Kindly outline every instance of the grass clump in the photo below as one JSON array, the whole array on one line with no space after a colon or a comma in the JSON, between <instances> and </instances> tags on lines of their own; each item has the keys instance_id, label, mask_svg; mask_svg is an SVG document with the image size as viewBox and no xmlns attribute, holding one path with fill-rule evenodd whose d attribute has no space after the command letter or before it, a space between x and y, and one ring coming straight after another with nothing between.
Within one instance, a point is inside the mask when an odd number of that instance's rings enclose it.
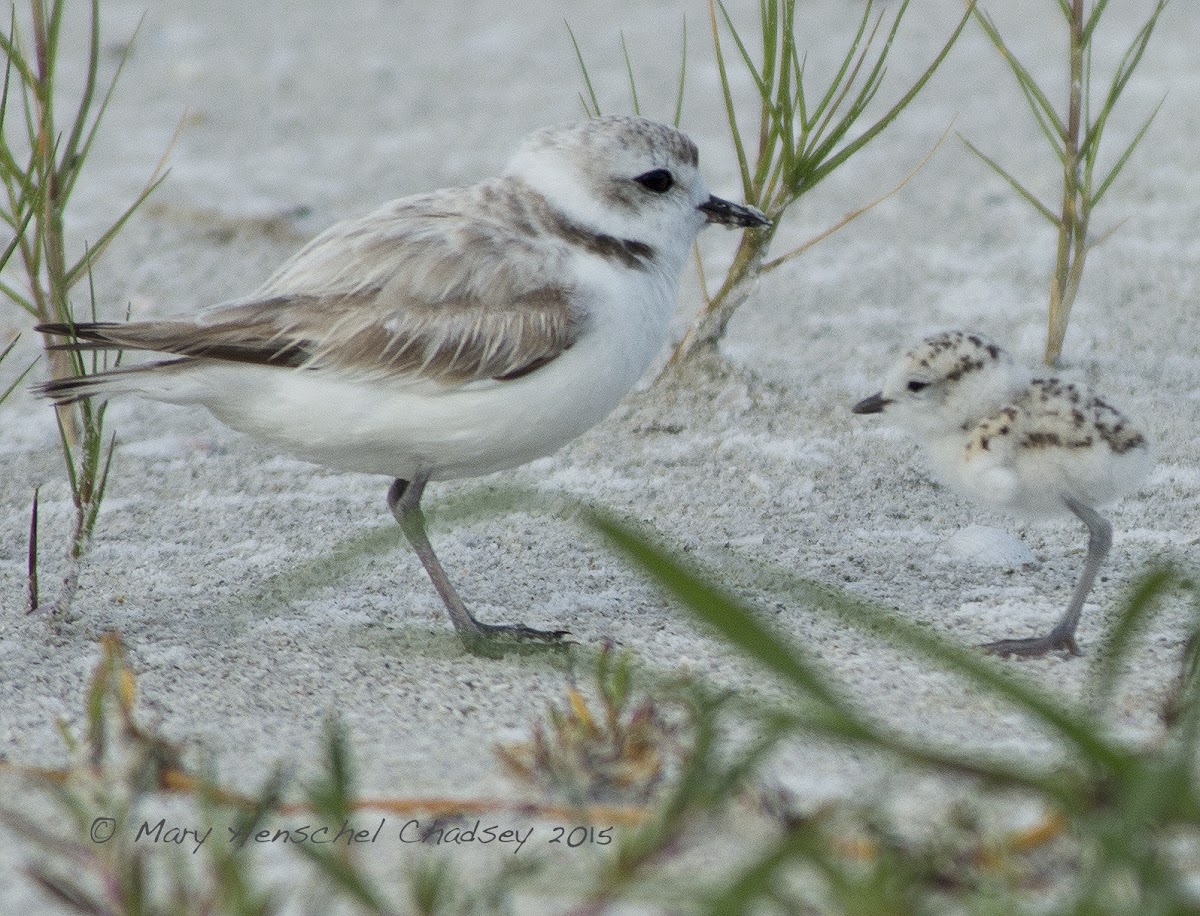
<instances>
[{"instance_id":1,"label":"grass clump","mask_svg":"<svg viewBox=\"0 0 1200 916\"><path fill-rule=\"evenodd\" d=\"M496 754L508 773L519 781L582 808L594 803L621 803L643 806L652 799L665 778L671 763L687 754L679 740L687 729L652 693L636 698L632 683L630 654L615 654L608 644L596 656L595 685L599 708L594 710L578 687L570 684L565 705L548 704L545 723L535 723L530 740L496 745Z\"/></svg>"},{"instance_id":2,"label":"grass clump","mask_svg":"<svg viewBox=\"0 0 1200 916\"><path fill-rule=\"evenodd\" d=\"M1050 367L1059 363L1072 309L1081 285L1088 253L1111 234L1112 229L1096 237L1091 234L1093 212L1130 159L1157 115L1158 106L1146 118L1123 149L1106 168L1098 168L1104 134L1118 102L1143 57L1155 27L1169 0L1157 0L1147 5L1150 11L1133 37L1107 83L1093 78L1093 48L1109 0L1047 0L1046 7L1059 10L1067 31L1066 106L1058 110L1049 94L1012 51L994 20L978 8L976 18L1013 75L1025 101L1062 173L1059 201L1043 201L1009 171L964 138L968 147L1056 230L1054 267L1050 281L1044 361Z\"/></svg>"},{"instance_id":3,"label":"grass clump","mask_svg":"<svg viewBox=\"0 0 1200 916\"><path fill-rule=\"evenodd\" d=\"M806 54L798 36L805 26L798 14L798 0L761 0L755 39L739 28L725 3L713 0L708 4L711 33L726 115L746 203L761 209L773 223L768 227L743 231L730 266L713 292L698 257L704 302L699 315L676 348L667 367L667 374L696 355L715 353L729 322L759 278L794 258L897 191L907 178L885 196L856 210L819 236L781 255L769 257L771 245L788 209L887 129L914 100L948 54L970 17L973 3L952 28L945 43L916 80L879 115L868 113L883 86L887 65L898 32L908 10L910 0L902 0L890 15L877 0L867 0L841 59L827 81L815 81L806 68ZM752 78L755 92L748 104L736 99L730 73L732 55ZM599 116L600 107L579 47L572 38L588 92L582 102L590 115ZM638 110L638 96L628 53L622 40L634 109ZM686 53L679 80L676 124L681 114ZM752 130L741 126L754 113Z\"/></svg>"},{"instance_id":4,"label":"grass clump","mask_svg":"<svg viewBox=\"0 0 1200 916\"><path fill-rule=\"evenodd\" d=\"M106 88L100 84L100 0L89 2L84 83L75 99L65 99L58 70L65 54L78 53L64 47L63 36L67 5L63 0L30 0L23 17L14 8L8 32L0 35L0 52L4 57L4 80L0 108L0 219L13 235L6 252L17 255L24 283L0 280L0 292L38 322L74 322L76 305L71 295L85 280L91 321L96 318L96 292L90 281L94 264L127 221L164 178L159 167L138 196L95 241L73 256L66 226L73 193L86 164L123 65L124 57ZM62 451L76 511L67 553L72 564L56 606L65 607L74 592L78 563L95 528L116 443L104 430L105 405L85 400L69 407L57 408ZM47 338L46 354L52 378L70 378L108 368L106 355L60 350Z\"/></svg>"}]
</instances>

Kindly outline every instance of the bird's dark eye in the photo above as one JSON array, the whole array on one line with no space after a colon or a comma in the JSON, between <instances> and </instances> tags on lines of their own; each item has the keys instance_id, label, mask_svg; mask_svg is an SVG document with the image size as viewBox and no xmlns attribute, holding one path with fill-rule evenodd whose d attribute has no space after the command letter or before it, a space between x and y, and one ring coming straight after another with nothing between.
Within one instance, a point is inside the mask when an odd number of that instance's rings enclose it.
<instances>
[{"instance_id":1,"label":"bird's dark eye","mask_svg":"<svg viewBox=\"0 0 1200 916\"><path fill-rule=\"evenodd\" d=\"M928 387L929 383L917 380L908 381L907 388L910 392L918 392L927 387Z\"/></svg>"},{"instance_id":2,"label":"bird's dark eye","mask_svg":"<svg viewBox=\"0 0 1200 916\"><path fill-rule=\"evenodd\" d=\"M635 181L648 191L658 194L666 193L673 187L674 181L672 174L666 169L656 169L635 177Z\"/></svg>"}]
</instances>

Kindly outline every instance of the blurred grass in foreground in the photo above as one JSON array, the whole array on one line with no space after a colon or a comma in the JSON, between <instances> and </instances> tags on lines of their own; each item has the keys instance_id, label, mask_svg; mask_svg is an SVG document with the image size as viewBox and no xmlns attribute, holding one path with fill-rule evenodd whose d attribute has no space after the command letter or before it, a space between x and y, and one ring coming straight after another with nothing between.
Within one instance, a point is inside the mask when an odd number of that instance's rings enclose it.
<instances>
[{"instance_id":1,"label":"blurred grass in foreground","mask_svg":"<svg viewBox=\"0 0 1200 916\"><path fill-rule=\"evenodd\" d=\"M692 678L656 673L625 655L577 649L577 670L595 669L591 689L569 682L565 706L548 704L550 730L534 722L531 741L500 752L501 762L520 773L522 790L505 799L363 799L356 786L353 747L343 727L330 724L319 778L299 788L281 774L248 796L185 770L183 750L136 723L136 680L118 637L106 637L88 696L85 734L70 741L75 761L65 771L14 767L47 793L69 828L51 832L8 800L2 818L30 843L29 877L70 911L92 914L266 914L288 911L296 883L284 883L250 849L213 843L196 856L128 840L99 845L87 836L96 816L125 820L162 806L163 795L184 793L207 825L285 827L300 815L333 828L371 811L408 816L419 810L442 827L501 812L516 822L616 823L602 847L563 862L540 851L496 857L496 868L464 867L442 851L418 847L329 848L299 844L285 849L327 908L338 898L338 912L373 914L605 913L629 905L650 913L940 914L1200 914L1200 787L1198 781L1200 604L1195 583L1174 565L1155 566L1138 577L1115 619L1105 646L1090 662L1088 702L1065 701L1014 673L1021 667L999 662L838 590L796 578L784 585L798 601L961 679L964 689L990 695L1018 710L1050 746L1041 756L955 748L933 736L903 735L852 700L838 677L807 652L768 627L750 606L623 523L591 511L587 523L706 629L770 676L780 689L731 693ZM901 823L876 799L848 798L807 811L786 792L764 782L764 762L798 758L811 745L839 745L886 762L889 772L934 775L966 796L946 814ZM1118 676L1162 602L1189 601L1188 646L1162 714L1162 736L1147 747L1115 738L1106 717ZM740 855L718 864L696 852L716 836L739 839ZM1037 812L1036 823L1018 829L995 815L1016 806ZM566 801L528 801L530 790L562 794ZM588 796L619 805L596 808Z\"/></svg>"},{"instance_id":2,"label":"blurred grass in foreground","mask_svg":"<svg viewBox=\"0 0 1200 916\"><path fill-rule=\"evenodd\" d=\"M1061 824L1072 852L1038 891L969 880L969 867L952 876L928 872L926 854L902 838L850 866L826 855L811 824L803 821L782 832L774 848L743 871L719 903L696 910L707 914L748 912L752 899L775 905L779 912L890 913L960 912L973 913L1046 913L1045 889L1052 889L1055 914L1200 914L1200 785L1197 772L1200 708L1197 675L1200 611L1195 582L1170 564L1142 573L1118 614L1105 646L1089 672L1094 696L1089 706L1066 701L1011 673L1012 668L845 593L796 578L793 590L809 597L812 608L880 637L897 650L923 657L932 667L959 675L966 689L994 696L1021 713L1053 746L1039 761L1001 751L969 752L939 746L935 735L916 740L898 733L846 698L836 680L810 654L770 630L746 604L682 564L630 528L603 515L593 515L593 524L615 547L716 635L774 676L795 694L796 704L773 704L742 695L736 703L739 720L760 722L764 734L823 739L885 755L897 765L972 778L981 792L1011 791L1042 806L1050 824ZM1172 591L1190 597L1192 613L1182 667L1163 716L1164 736L1152 747L1136 747L1114 736L1104 716L1118 675L1161 600ZM821 876L812 882L790 883L797 872Z\"/></svg>"}]
</instances>

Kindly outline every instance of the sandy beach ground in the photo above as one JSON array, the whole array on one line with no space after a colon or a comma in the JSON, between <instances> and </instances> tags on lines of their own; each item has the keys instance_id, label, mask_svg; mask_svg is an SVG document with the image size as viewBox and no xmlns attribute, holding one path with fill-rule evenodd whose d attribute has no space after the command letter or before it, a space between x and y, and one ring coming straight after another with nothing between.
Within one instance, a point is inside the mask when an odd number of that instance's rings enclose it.
<instances>
[{"instance_id":1,"label":"sandy beach ground","mask_svg":"<svg viewBox=\"0 0 1200 916\"><path fill-rule=\"evenodd\" d=\"M582 528L569 506L590 503L657 530L663 542L713 570L814 653L874 712L929 740L1043 754L1046 740L1011 712L776 591L751 569L771 563L874 599L969 643L1042 630L1060 613L1082 561L1085 537L1077 524L1026 525L978 510L936 484L901 436L849 411L911 340L929 330L961 326L990 334L1032 367L1040 357L1052 236L1049 228L953 137L899 195L763 281L733 323L724 345L729 370L642 390L569 448L511 473L432 487L426 499L435 546L466 600L484 619L566 628L587 645L609 638L665 671L682 666L735 689L770 689L765 679L711 640ZM523 736L548 701L562 696L566 664L464 655L420 565L398 538L332 570L329 559L397 528L384 506L386 479L329 472L268 452L200 412L137 401L112 403L107 421L120 440L107 498L68 622L23 613L29 501L40 487L44 582L59 576L72 511L51 409L21 389L0 408L0 749L9 761L53 766L67 760L55 720L78 724L100 633L120 630L139 676L143 711L158 730L205 753L224 782L252 791L281 760L311 774L328 713L338 711L350 729L364 795L504 796L514 791L487 748ZM496 7L360 0L333 14L323 2L239 4L158 0L150 6L68 218L77 245L96 237L137 192L183 119L167 182L106 253L94 278L104 317L179 315L250 291L311 235L387 199L493 175L529 129L579 118L581 83L563 18L570 19L606 111L630 109L617 30L625 31L646 115L671 118L682 16L692 38L682 127L700 144L702 169L715 193L741 198L701 5L666 2L562 5L536 0ZM1116 544L1083 616L1081 646L1093 654L1126 581L1155 557L1194 558L1200 522L1200 347L1195 318L1200 284L1200 56L1200 7L1183 1L1170 6L1110 128L1110 152L1121 149L1160 99L1159 119L1098 213L1098 229L1122 225L1092 257L1066 342L1064 375L1094 384L1137 419L1155 443L1158 467L1148 484L1111 511ZM1016 88L979 29L970 28L927 90L893 128L790 212L775 247L781 253L888 189L915 165L949 124L1050 197L1057 177ZM1144 741L1160 733L1159 708L1179 662L1185 607L1160 616L1122 682L1113 727ZM891 777L873 761L827 747L794 747L772 775L808 802L876 790ZM962 10L957 0L915 0L901 29L880 101L892 100L935 52ZM1018 53L1051 81L1062 56L1052 2L991 3ZM802 3L812 73L827 74L862 9L857 0ZM509 485L548 496L561 510L459 519L471 499ZM1086 661L1051 658L1012 664L1035 682L1072 697L1085 690ZM105 0L103 14L107 73L147 4ZM1118 56L1144 3L1114 3L1096 63ZM26 882L1 880L0 912L53 912ZM702 239L711 278L731 255L735 237L712 229ZM0 874L14 874L28 854L19 837L0 829ZM0 371L0 391L37 351L28 332ZM680 333L699 303L697 277L686 274L675 324ZM997 548L970 556L974 526L1006 530ZM0 340L30 327L25 315L0 307ZM63 65L69 83L83 66L78 53ZM269 875L293 867L271 851ZM753 87L739 76L748 112Z\"/></svg>"}]
</instances>

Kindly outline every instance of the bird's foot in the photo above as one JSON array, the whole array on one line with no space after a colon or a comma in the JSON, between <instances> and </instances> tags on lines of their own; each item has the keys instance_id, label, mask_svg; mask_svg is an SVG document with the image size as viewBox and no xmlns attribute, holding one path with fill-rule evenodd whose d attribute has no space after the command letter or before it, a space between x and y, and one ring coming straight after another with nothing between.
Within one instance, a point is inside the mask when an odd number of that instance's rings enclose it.
<instances>
[{"instance_id":1,"label":"bird's foot","mask_svg":"<svg viewBox=\"0 0 1200 916\"><path fill-rule=\"evenodd\" d=\"M1052 632L1045 636L1020 639L1005 639L984 644L979 647L986 652L1003 657L1015 656L1025 658L1041 657L1054 652L1063 652L1070 656L1082 656L1073 633L1064 633Z\"/></svg>"}]
</instances>

